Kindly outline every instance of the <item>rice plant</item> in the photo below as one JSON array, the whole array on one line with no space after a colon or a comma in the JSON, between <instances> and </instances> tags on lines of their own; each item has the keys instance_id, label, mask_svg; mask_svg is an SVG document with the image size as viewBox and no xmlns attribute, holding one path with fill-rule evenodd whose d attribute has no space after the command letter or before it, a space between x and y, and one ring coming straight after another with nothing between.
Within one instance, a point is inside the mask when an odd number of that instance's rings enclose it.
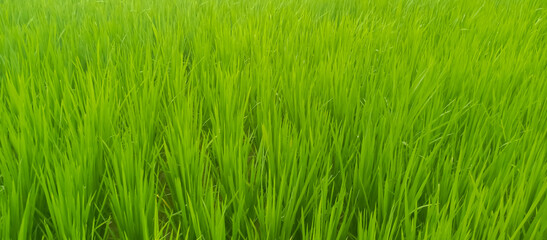
<instances>
[{"instance_id":1,"label":"rice plant","mask_svg":"<svg viewBox=\"0 0 547 240\"><path fill-rule=\"evenodd\" d=\"M0 0L0 238L8 239L547 239L547 1L539 0L207 0Z\"/></svg>"}]
</instances>

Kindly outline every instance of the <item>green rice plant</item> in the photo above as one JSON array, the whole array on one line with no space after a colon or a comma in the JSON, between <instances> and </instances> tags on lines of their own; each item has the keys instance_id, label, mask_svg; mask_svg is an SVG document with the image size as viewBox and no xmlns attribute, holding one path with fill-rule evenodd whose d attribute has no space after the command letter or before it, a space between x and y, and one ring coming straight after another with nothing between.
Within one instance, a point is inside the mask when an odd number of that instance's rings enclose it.
<instances>
[{"instance_id":1,"label":"green rice plant","mask_svg":"<svg viewBox=\"0 0 547 240\"><path fill-rule=\"evenodd\" d=\"M370 0L214 0L210 1L124 0L0 0L0 238L8 239L547 239L547 2L539 0L458 0L392 1Z\"/></svg>"}]
</instances>

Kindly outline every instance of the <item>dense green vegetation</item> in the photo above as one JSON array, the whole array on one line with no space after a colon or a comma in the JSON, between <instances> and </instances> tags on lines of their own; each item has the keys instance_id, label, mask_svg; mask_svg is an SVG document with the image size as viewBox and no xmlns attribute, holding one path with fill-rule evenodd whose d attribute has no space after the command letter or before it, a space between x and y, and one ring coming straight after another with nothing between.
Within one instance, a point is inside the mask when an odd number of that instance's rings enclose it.
<instances>
[{"instance_id":1,"label":"dense green vegetation","mask_svg":"<svg viewBox=\"0 0 547 240\"><path fill-rule=\"evenodd\" d=\"M0 239L402 239L547 239L547 2L543 0L238 0L102 0L0 0Z\"/></svg>"}]
</instances>

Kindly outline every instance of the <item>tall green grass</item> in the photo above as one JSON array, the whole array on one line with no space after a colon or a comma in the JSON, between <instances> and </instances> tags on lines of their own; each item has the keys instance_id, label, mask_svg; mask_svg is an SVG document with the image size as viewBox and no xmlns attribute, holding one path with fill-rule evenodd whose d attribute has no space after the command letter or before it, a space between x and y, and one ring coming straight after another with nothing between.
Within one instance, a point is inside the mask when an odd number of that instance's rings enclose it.
<instances>
[{"instance_id":1,"label":"tall green grass","mask_svg":"<svg viewBox=\"0 0 547 240\"><path fill-rule=\"evenodd\" d=\"M547 2L542 0L393 0L209 0L152 0L0 0L0 239L547 239Z\"/></svg>"}]
</instances>

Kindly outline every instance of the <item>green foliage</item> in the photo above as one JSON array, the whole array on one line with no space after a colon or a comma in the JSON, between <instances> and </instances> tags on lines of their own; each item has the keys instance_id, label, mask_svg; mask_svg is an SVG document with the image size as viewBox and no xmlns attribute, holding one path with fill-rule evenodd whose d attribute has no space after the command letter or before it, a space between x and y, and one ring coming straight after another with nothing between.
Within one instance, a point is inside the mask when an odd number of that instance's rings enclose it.
<instances>
[{"instance_id":1,"label":"green foliage","mask_svg":"<svg viewBox=\"0 0 547 240\"><path fill-rule=\"evenodd\" d=\"M158 0L0 0L0 239L547 239L547 2L542 0L427 0L423 1L341 0L182 0L178 1Z\"/></svg>"}]
</instances>

